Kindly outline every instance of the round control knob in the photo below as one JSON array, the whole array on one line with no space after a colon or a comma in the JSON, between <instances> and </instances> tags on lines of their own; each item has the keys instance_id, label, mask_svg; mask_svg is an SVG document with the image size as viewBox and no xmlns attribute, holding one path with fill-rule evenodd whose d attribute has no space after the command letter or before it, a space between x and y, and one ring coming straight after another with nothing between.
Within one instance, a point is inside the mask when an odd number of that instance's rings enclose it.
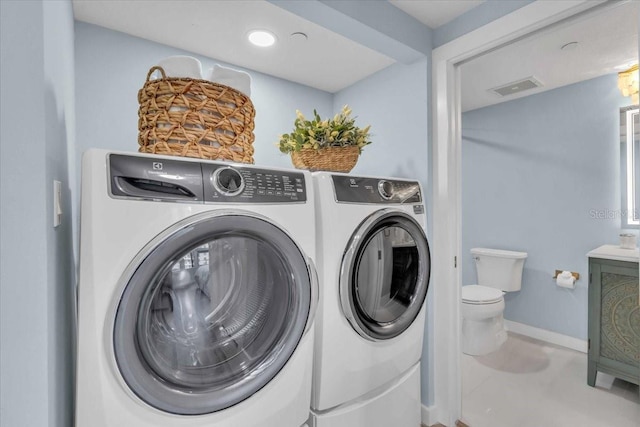
<instances>
[{"instance_id":1,"label":"round control knob","mask_svg":"<svg viewBox=\"0 0 640 427\"><path fill-rule=\"evenodd\" d=\"M382 198L386 200L392 199L394 190L393 188L393 184L391 182L384 180L380 180L378 183L378 191Z\"/></svg>"},{"instance_id":2,"label":"round control knob","mask_svg":"<svg viewBox=\"0 0 640 427\"><path fill-rule=\"evenodd\" d=\"M242 175L235 169L231 167L223 167L215 171L212 178L215 189L221 193L228 196L234 196L242 192L245 184Z\"/></svg>"}]
</instances>

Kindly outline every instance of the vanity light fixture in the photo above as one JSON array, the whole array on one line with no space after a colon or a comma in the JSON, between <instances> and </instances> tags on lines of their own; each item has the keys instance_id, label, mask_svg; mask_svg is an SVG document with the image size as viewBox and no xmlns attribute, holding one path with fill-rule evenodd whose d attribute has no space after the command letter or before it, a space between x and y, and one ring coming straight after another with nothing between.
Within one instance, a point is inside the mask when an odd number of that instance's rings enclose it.
<instances>
[{"instance_id":1,"label":"vanity light fixture","mask_svg":"<svg viewBox=\"0 0 640 427\"><path fill-rule=\"evenodd\" d=\"M249 41L254 45L261 47L267 47L271 46L276 43L276 38L274 34L266 30L251 30L247 36Z\"/></svg>"},{"instance_id":2,"label":"vanity light fixture","mask_svg":"<svg viewBox=\"0 0 640 427\"><path fill-rule=\"evenodd\" d=\"M627 97L631 96L633 104L637 104L639 100L639 68L637 63L630 68L624 71L618 73L618 86L623 96Z\"/></svg>"}]
</instances>

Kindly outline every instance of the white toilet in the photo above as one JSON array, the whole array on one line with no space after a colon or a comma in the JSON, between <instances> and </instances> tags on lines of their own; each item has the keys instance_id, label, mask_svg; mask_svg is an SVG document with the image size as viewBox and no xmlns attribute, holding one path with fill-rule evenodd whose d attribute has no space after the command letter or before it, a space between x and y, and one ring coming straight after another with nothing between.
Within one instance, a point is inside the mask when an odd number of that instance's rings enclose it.
<instances>
[{"instance_id":1,"label":"white toilet","mask_svg":"<svg viewBox=\"0 0 640 427\"><path fill-rule=\"evenodd\" d=\"M483 248L475 248L470 250L475 262L478 278L478 285L462 286L462 352L471 355L483 355L498 350L507 338L503 323L503 312L505 307L504 292L520 291L524 261L527 257L527 253Z\"/></svg>"}]
</instances>

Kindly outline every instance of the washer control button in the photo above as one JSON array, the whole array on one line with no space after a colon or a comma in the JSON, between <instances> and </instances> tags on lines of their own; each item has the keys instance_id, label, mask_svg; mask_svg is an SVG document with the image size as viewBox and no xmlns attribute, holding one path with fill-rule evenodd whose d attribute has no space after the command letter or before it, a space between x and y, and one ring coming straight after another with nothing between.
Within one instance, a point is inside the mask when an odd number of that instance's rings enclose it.
<instances>
[{"instance_id":1,"label":"washer control button","mask_svg":"<svg viewBox=\"0 0 640 427\"><path fill-rule=\"evenodd\" d=\"M378 191L382 198L386 200L390 200L393 196L394 190L393 185L391 182L384 180L380 180L378 183Z\"/></svg>"},{"instance_id":2,"label":"washer control button","mask_svg":"<svg viewBox=\"0 0 640 427\"><path fill-rule=\"evenodd\" d=\"M243 191L245 184L242 175L235 169L231 167L223 167L216 170L213 174L212 179L215 189L225 196L234 196L239 194Z\"/></svg>"}]
</instances>

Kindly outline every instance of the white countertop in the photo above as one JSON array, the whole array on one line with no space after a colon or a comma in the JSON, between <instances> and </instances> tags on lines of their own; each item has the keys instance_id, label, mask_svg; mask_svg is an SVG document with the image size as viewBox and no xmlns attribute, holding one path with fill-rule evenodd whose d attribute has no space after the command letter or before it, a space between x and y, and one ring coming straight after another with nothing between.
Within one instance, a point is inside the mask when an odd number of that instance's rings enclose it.
<instances>
[{"instance_id":1,"label":"white countertop","mask_svg":"<svg viewBox=\"0 0 640 427\"><path fill-rule=\"evenodd\" d=\"M640 251L638 248L634 249L623 249L616 245L603 245L591 251L587 255L588 257L606 259L623 261L634 262L640 262Z\"/></svg>"}]
</instances>

